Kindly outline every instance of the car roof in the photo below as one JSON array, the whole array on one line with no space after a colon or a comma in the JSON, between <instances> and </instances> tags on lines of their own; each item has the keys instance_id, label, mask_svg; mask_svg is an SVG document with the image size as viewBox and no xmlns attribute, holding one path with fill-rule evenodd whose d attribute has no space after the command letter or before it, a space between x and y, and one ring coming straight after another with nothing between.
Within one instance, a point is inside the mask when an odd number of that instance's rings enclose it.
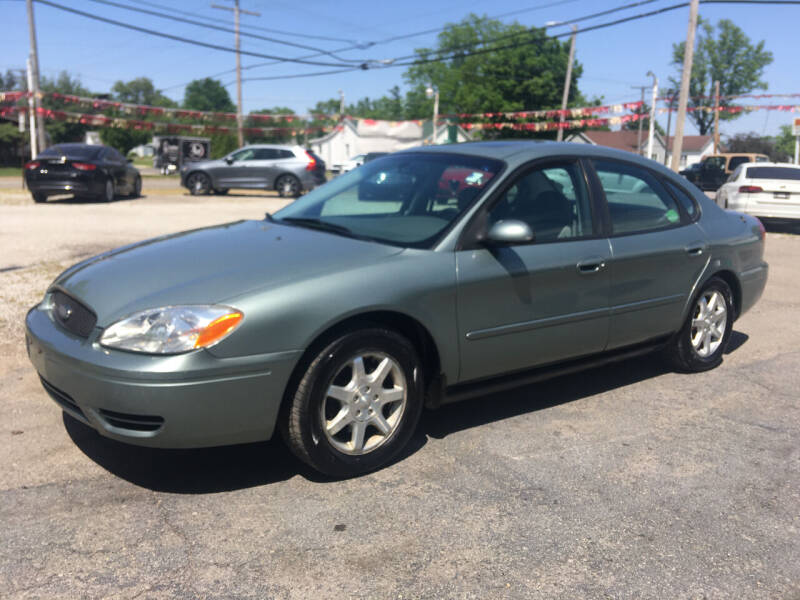
<instances>
[{"instance_id":1,"label":"car roof","mask_svg":"<svg viewBox=\"0 0 800 600\"><path fill-rule=\"evenodd\" d=\"M677 175L659 163L627 151L591 144L572 142L559 142L543 140L492 140L430 146L421 146L403 150L398 153L414 152L463 154L504 160L512 167L531 160L553 156L569 156L606 158L635 163L649 169L673 176Z\"/></svg>"}]
</instances>

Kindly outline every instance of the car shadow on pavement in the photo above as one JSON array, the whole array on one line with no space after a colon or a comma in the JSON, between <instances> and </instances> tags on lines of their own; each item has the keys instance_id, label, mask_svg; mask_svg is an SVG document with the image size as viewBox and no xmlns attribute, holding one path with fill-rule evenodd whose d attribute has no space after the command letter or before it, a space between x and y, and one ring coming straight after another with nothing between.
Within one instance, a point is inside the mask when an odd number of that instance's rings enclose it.
<instances>
[{"instance_id":1,"label":"car shadow on pavement","mask_svg":"<svg viewBox=\"0 0 800 600\"><path fill-rule=\"evenodd\" d=\"M446 405L437 410L424 412L417 435L428 436L438 439L465 429L476 427L596 395L668 373L673 370L660 353L654 353L591 369L578 374L566 375L457 403ZM734 330L731 334L725 354L733 353L748 340L748 335Z\"/></svg>"},{"instance_id":2,"label":"car shadow on pavement","mask_svg":"<svg viewBox=\"0 0 800 600\"><path fill-rule=\"evenodd\" d=\"M772 233L782 233L800 235L800 220L796 219L792 220L785 220L764 218L760 218L767 232Z\"/></svg>"},{"instance_id":3,"label":"car shadow on pavement","mask_svg":"<svg viewBox=\"0 0 800 600\"><path fill-rule=\"evenodd\" d=\"M78 448L91 460L114 475L137 485L154 491L185 494L217 493L280 482L299 475L312 482L325 483L338 481L316 472L293 456L278 436L267 442L198 449L156 449L130 445L103 437L94 430L64 413L63 420L66 431ZM578 375L568 375L444 406L437 410L424 411L418 428L407 445L390 464L401 462L425 446L428 438L440 439L462 430L480 426L596 395L668 373L672 369L659 354L651 354L588 370ZM745 333L733 331L725 354L733 353L749 339Z\"/></svg>"}]
</instances>

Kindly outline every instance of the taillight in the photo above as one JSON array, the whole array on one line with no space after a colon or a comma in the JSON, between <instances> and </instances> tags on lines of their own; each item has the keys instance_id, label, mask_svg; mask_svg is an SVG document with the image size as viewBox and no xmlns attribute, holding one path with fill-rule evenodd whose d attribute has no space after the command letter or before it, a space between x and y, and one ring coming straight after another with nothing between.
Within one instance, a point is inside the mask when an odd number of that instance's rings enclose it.
<instances>
[{"instance_id":1,"label":"taillight","mask_svg":"<svg viewBox=\"0 0 800 600\"><path fill-rule=\"evenodd\" d=\"M763 241L765 241L766 235L766 231L764 226L761 220L756 217L754 217L758 225L760 233L761 239Z\"/></svg>"},{"instance_id":2,"label":"taillight","mask_svg":"<svg viewBox=\"0 0 800 600\"><path fill-rule=\"evenodd\" d=\"M744 185L739 187L739 193L760 193L764 190L759 186Z\"/></svg>"},{"instance_id":3,"label":"taillight","mask_svg":"<svg viewBox=\"0 0 800 600\"><path fill-rule=\"evenodd\" d=\"M73 162L72 165L75 168L82 171L92 171L97 169L96 165L89 163Z\"/></svg>"},{"instance_id":4,"label":"taillight","mask_svg":"<svg viewBox=\"0 0 800 600\"><path fill-rule=\"evenodd\" d=\"M40 164L40 162L36 161L29 161L31 162L27 162L24 166L24 169L29 170L31 170L39 168Z\"/></svg>"},{"instance_id":5,"label":"taillight","mask_svg":"<svg viewBox=\"0 0 800 600\"><path fill-rule=\"evenodd\" d=\"M307 151L305 151L305 153L308 158L310 162L308 163L306 167L306 171L312 171L315 169L317 162L313 155L312 155Z\"/></svg>"}]
</instances>

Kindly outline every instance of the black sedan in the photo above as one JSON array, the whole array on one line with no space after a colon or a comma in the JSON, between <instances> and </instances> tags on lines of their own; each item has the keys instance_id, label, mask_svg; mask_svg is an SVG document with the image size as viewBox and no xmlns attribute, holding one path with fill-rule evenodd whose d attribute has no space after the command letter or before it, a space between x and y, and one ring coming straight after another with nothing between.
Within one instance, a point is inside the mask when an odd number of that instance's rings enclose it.
<instances>
[{"instance_id":1,"label":"black sedan","mask_svg":"<svg viewBox=\"0 0 800 600\"><path fill-rule=\"evenodd\" d=\"M45 202L50 195L67 194L110 202L119 194L137 198L141 192L142 181L140 173L116 150L106 146L75 143L64 143L49 147L24 166L24 174L27 187L31 191L34 201L38 203Z\"/></svg>"}]
</instances>

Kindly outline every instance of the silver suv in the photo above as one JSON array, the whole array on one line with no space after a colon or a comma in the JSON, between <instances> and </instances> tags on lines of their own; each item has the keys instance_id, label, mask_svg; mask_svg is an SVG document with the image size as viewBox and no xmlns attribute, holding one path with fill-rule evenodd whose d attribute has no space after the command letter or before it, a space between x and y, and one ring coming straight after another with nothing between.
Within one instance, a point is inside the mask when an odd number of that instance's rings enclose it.
<instances>
[{"instance_id":1,"label":"silver suv","mask_svg":"<svg viewBox=\"0 0 800 600\"><path fill-rule=\"evenodd\" d=\"M316 154L299 146L267 145L248 145L220 159L185 164L181 169L181 183L194 195L214 193L225 194L232 188L276 190L281 197L296 197L326 181L325 164Z\"/></svg>"}]
</instances>

